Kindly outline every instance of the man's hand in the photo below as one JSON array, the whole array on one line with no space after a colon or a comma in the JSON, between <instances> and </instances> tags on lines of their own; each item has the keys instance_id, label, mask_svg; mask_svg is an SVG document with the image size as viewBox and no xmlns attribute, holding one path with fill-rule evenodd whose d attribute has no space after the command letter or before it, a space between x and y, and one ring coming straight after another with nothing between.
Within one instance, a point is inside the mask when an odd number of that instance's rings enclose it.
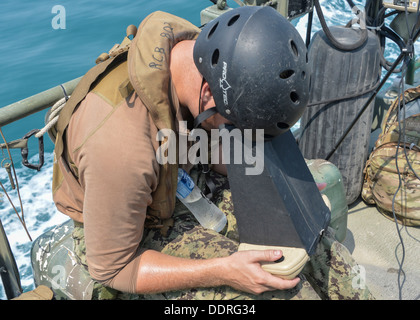
<instances>
[{"instance_id":1,"label":"man's hand","mask_svg":"<svg viewBox=\"0 0 420 320\"><path fill-rule=\"evenodd\" d=\"M300 278L297 278L290 280L281 279L262 269L261 262L274 262L282 257L282 252L279 250L265 250L261 251L257 250L245 251L237 252L228 257L225 258L225 272L223 273L224 281L226 284L238 290L254 294L260 294L266 291L281 290L290 289L295 287L300 282Z\"/></svg>"}]
</instances>

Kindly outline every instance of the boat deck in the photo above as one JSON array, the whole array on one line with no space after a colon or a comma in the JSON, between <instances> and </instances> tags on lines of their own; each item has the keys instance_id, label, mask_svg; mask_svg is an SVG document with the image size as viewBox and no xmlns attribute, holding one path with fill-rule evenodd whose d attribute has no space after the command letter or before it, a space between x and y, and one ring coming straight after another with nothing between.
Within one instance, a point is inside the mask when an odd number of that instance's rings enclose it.
<instances>
[{"instance_id":1,"label":"boat deck","mask_svg":"<svg viewBox=\"0 0 420 320\"><path fill-rule=\"evenodd\" d=\"M368 287L376 299L399 300L420 300L420 228L400 225L396 226L395 222L385 217L377 210L376 206L367 206L360 198L349 207L346 239L343 242L361 267L358 272L359 278L364 278ZM401 235L403 245L402 246L399 234ZM361 281L356 285L364 285ZM365 271L365 277L362 276Z\"/></svg>"}]
</instances>

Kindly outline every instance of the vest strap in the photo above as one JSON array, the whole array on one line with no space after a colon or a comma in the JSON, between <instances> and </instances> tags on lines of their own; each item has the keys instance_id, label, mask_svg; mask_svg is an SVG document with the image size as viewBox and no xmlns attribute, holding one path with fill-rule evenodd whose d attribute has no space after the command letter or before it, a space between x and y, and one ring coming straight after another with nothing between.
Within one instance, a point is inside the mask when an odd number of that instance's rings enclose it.
<instances>
[{"instance_id":1,"label":"vest strap","mask_svg":"<svg viewBox=\"0 0 420 320\"><path fill-rule=\"evenodd\" d=\"M55 155L57 159L62 155L64 147L62 140L63 138L64 132L66 129L70 120L71 116L78 105L86 96L90 90L92 86L100 77L102 75L111 68L117 65L123 61L127 59L127 52L123 52L123 53L115 57L109 59L97 65L88 71L83 77L69 99L66 103L66 105L61 112L59 119L57 123L57 136L55 148Z\"/></svg>"}]
</instances>

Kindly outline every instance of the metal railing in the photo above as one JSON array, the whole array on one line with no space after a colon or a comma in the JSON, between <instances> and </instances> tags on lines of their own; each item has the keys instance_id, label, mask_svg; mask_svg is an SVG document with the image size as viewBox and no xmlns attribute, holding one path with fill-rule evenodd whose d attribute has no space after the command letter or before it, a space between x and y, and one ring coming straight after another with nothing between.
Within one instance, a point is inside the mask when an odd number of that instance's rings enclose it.
<instances>
[{"instance_id":1,"label":"metal railing","mask_svg":"<svg viewBox=\"0 0 420 320\"><path fill-rule=\"evenodd\" d=\"M17 120L21 119L30 115L51 107L57 101L65 96L65 94L70 95L74 90L82 77L80 77L42 92L17 102L11 104L0 109L0 127L2 127Z\"/></svg>"}]
</instances>

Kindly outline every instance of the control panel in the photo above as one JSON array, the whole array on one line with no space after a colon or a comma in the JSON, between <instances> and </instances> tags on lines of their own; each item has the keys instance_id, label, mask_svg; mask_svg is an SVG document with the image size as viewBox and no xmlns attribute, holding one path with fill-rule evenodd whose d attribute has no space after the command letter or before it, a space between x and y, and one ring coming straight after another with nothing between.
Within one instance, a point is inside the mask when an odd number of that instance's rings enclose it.
<instances>
[{"instance_id":1,"label":"control panel","mask_svg":"<svg viewBox=\"0 0 420 320\"><path fill-rule=\"evenodd\" d=\"M411 0L383 0L382 2L384 7L401 11L405 11L407 5L407 11L410 12L417 12L418 8L418 0L413 1Z\"/></svg>"}]
</instances>

